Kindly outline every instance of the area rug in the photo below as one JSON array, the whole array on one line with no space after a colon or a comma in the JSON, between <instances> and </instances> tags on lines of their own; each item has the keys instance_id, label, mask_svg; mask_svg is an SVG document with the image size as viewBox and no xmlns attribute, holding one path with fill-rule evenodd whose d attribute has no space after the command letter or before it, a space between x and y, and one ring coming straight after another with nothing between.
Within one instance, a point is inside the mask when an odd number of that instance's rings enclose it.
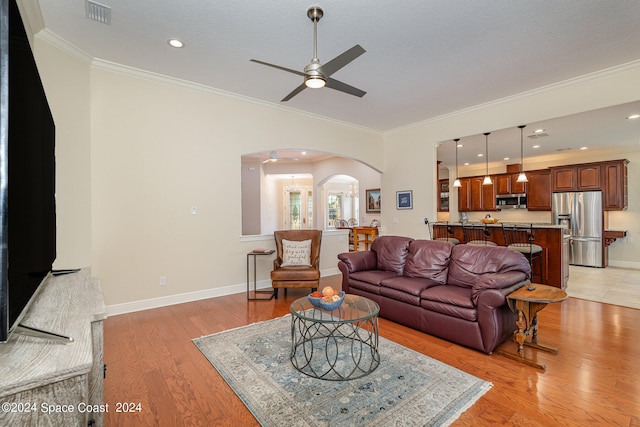
<instances>
[{"instance_id":1,"label":"area rug","mask_svg":"<svg viewBox=\"0 0 640 427\"><path fill-rule=\"evenodd\" d=\"M294 369L289 359L291 347L291 317L287 316L270 320L192 340L251 412L262 426L447 426L489 390L492 384L381 337L379 343L380 365L374 372L362 378L348 381L328 381L311 378Z\"/></svg>"}]
</instances>

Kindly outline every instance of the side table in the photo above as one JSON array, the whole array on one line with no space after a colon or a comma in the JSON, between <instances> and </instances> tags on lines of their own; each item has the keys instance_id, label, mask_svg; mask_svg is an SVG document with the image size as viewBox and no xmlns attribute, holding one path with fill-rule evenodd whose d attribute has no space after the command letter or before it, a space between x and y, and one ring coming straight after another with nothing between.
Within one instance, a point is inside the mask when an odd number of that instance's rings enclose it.
<instances>
[{"instance_id":1,"label":"side table","mask_svg":"<svg viewBox=\"0 0 640 427\"><path fill-rule=\"evenodd\" d=\"M247 300L271 300L274 296L274 291L272 287L270 290L256 290L257 282L257 256L265 256L273 254L276 250L266 250L264 251L254 251L247 253ZM253 290L250 289L250 259L253 258Z\"/></svg>"},{"instance_id":2,"label":"side table","mask_svg":"<svg viewBox=\"0 0 640 427\"><path fill-rule=\"evenodd\" d=\"M506 297L510 308L518 316L516 321L517 329L515 333L515 339L518 344L518 350L516 354L502 350L495 351L498 354L519 361L538 368L545 369L545 365L525 357L524 350L524 345L556 354L559 349L538 343L538 328L537 313L543 309L547 304L555 302L561 302L567 298L566 292L561 289L551 286L532 283L513 292ZM533 290L528 289L533 286ZM530 335L530 339L526 338Z\"/></svg>"}]
</instances>

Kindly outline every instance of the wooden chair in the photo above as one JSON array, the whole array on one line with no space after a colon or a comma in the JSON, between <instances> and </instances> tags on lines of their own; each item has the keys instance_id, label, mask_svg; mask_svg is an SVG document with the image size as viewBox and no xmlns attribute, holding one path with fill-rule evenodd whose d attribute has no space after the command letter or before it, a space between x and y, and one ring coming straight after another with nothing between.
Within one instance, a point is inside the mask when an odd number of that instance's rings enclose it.
<instances>
[{"instance_id":1,"label":"wooden chair","mask_svg":"<svg viewBox=\"0 0 640 427\"><path fill-rule=\"evenodd\" d=\"M490 234L488 230L486 225L479 225L463 224L463 232L465 244L471 245L490 246L498 246L495 242L487 240Z\"/></svg>"},{"instance_id":2,"label":"wooden chair","mask_svg":"<svg viewBox=\"0 0 640 427\"><path fill-rule=\"evenodd\" d=\"M429 223L429 229L431 240L437 240L446 241L455 245L459 244L461 242L459 240L453 237L454 233L452 227L446 222L438 222L434 223Z\"/></svg>"},{"instance_id":3,"label":"wooden chair","mask_svg":"<svg viewBox=\"0 0 640 427\"><path fill-rule=\"evenodd\" d=\"M272 286L274 290L274 296L277 300L279 288L284 288L286 293L286 288L310 288L312 292L319 287L320 271L319 267L322 230L280 230L274 232L277 256L274 262L274 267L271 273ZM306 241L310 241L308 248L304 248Z\"/></svg>"},{"instance_id":4,"label":"wooden chair","mask_svg":"<svg viewBox=\"0 0 640 427\"><path fill-rule=\"evenodd\" d=\"M535 236L534 236L532 224L526 225L506 225L502 225L504 236L505 244L507 247L518 251L525 255L529 261L533 272L533 260L539 257L539 269L540 279L539 283L543 283L543 260L542 258L543 250L541 246L534 243Z\"/></svg>"}]
</instances>

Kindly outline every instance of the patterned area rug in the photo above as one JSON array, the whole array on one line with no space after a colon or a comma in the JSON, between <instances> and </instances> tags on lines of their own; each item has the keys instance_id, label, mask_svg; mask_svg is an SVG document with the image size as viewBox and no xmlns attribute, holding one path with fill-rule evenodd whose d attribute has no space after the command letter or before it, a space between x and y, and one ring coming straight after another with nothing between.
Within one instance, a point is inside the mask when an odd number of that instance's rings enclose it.
<instances>
[{"instance_id":1,"label":"patterned area rug","mask_svg":"<svg viewBox=\"0 0 640 427\"><path fill-rule=\"evenodd\" d=\"M489 390L492 384L400 345L380 337L379 348L381 359L379 367L368 376L348 381L329 381L311 378L294 369L289 359L291 348L291 317L286 316L192 340L218 371L262 426L445 426L450 424Z\"/></svg>"}]
</instances>

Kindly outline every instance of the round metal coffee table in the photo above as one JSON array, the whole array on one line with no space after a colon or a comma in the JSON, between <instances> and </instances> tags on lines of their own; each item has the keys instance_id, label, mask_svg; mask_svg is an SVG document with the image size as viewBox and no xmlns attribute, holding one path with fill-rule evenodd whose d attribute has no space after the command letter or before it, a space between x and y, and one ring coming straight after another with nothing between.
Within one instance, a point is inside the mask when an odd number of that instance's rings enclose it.
<instances>
[{"instance_id":1,"label":"round metal coffee table","mask_svg":"<svg viewBox=\"0 0 640 427\"><path fill-rule=\"evenodd\" d=\"M294 367L299 371L307 375L318 379L340 381L363 377L374 371L380 363L380 357L378 351L378 320L379 306L374 302L366 298L354 295L346 294L340 307L332 311L327 311L314 307L306 297L298 299L291 304L290 308L292 315L291 331L292 343L290 359Z\"/></svg>"}]
</instances>

